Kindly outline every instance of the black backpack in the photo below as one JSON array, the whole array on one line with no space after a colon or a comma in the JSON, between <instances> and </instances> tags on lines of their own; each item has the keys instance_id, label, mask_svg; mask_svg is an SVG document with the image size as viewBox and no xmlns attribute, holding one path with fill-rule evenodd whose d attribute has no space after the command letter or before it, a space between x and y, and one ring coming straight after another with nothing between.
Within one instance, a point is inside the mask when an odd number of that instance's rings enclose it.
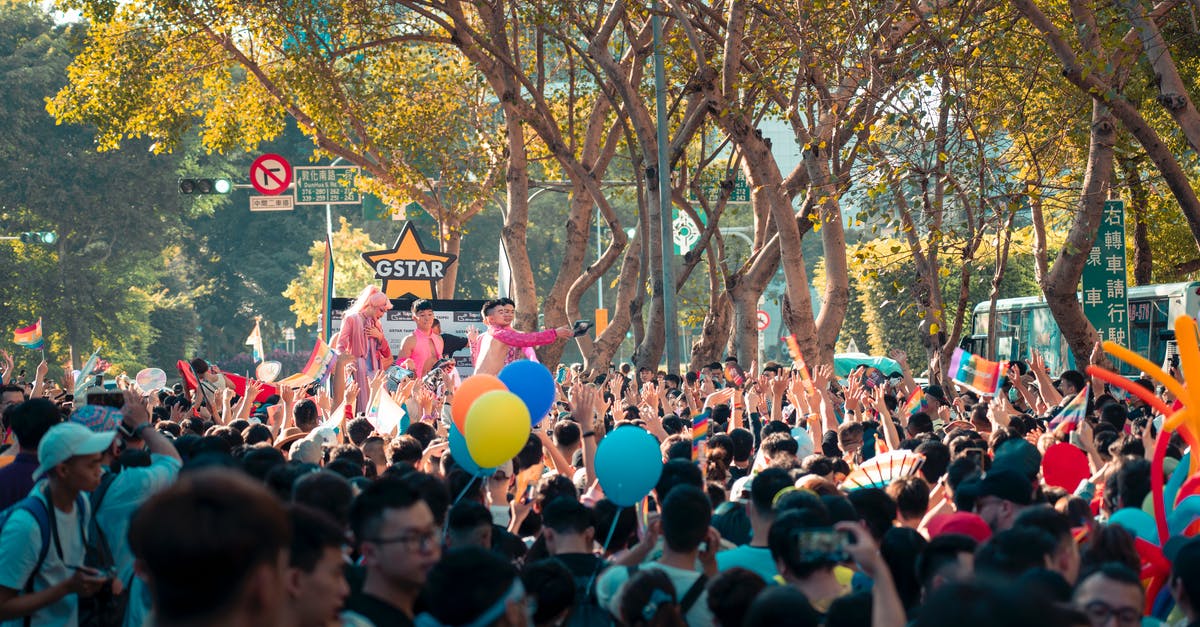
<instances>
[{"instance_id":1,"label":"black backpack","mask_svg":"<svg viewBox=\"0 0 1200 627\"><path fill-rule=\"evenodd\" d=\"M90 597L79 597L78 623L80 627L120 627L123 623L126 610L129 600L129 586L132 582L128 581L123 584L121 595L114 594L111 583ZM86 548L85 565L103 572L111 573L114 579L119 575L116 571L114 558L108 538L97 521L97 514L110 487L118 476L117 472L106 472L96 490L91 493L90 500L92 515L89 522L89 541Z\"/></svg>"},{"instance_id":2,"label":"black backpack","mask_svg":"<svg viewBox=\"0 0 1200 627\"><path fill-rule=\"evenodd\" d=\"M574 576L576 590L574 606L565 624L568 627L611 627L617 624L609 612L599 604L596 593L596 582L598 578L594 574L587 576Z\"/></svg>"}]
</instances>

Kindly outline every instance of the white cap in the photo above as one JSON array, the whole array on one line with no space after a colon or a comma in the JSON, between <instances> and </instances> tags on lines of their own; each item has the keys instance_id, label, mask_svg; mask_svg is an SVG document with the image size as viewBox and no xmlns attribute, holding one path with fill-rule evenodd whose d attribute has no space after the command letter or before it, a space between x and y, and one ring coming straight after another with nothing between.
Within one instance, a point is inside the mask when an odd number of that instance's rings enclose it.
<instances>
[{"instance_id":1,"label":"white cap","mask_svg":"<svg viewBox=\"0 0 1200 627\"><path fill-rule=\"evenodd\" d=\"M753 475L738 478L732 485L730 492L730 499L739 502L746 502L750 500L750 492L752 487Z\"/></svg>"},{"instance_id":2,"label":"white cap","mask_svg":"<svg viewBox=\"0 0 1200 627\"><path fill-rule=\"evenodd\" d=\"M87 427L72 421L55 425L46 432L38 447L39 466L33 475L34 481L38 480L52 469L76 456L97 454L107 450L117 435L117 431L94 432Z\"/></svg>"},{"instance_id":3,"label":"white cap","mask_svg":"<svg viewBox=\"0 0 1200 627\"><path fill-rule=\"evenodd\" d=\"M796 456L797 459L801 460L815 452L815 447L813 439L807 429L801 426L797 426L791 430L791 434L798 444L798 450Z\"/></svg>"}]
</instances>

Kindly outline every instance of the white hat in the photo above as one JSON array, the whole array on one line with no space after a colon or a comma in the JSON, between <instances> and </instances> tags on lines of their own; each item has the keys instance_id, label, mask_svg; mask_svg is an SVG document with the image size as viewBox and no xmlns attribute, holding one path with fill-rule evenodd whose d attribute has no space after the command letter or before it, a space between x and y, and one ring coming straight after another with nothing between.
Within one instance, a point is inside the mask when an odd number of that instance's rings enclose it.
<instances>
[{"instance_id":1,"label":"white hat","mask_svg":"<svg viewBox=\"0 0 1200 627\"><path fill-rule=\"evenodd\" d=\"M732 485L730 492L730 500L744 503L750 500L750 495L753 479L753 475L738 478Z\"/></svg>"},{"instance_id":2,"label":"white hat","mask_svg":"<svg viewBox=\"0 0 1200 627\"><path fill-rule=\"evenodd\" d=\"M94 432L87 427L72 421L55 425L46 432L38 447L38 458L40 465L33 475L34 480L38 480L53 468L76 456L97 454L107 450L117 435L117 431Z\"/></svg>"},{"instance_id":3,"label":"white hat","mask_svg":"<svg viewBox=\"0 0 1200 627\"><path fill-rule=\"evenodd\" d=\"M798 447L796 458L801 460L815 452L815 445L812 436L805 427L797 426L791 430L791 434L797 443Z\"/></svg>"}]
</instances>

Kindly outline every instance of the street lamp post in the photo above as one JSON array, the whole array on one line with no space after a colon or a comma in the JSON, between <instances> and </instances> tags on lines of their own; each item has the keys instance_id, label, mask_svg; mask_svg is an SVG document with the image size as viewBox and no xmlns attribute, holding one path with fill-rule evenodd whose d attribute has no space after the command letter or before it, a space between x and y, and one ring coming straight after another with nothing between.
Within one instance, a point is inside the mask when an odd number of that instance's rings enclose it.
<instances>
[{"instance_id":1,"label":"street lamp post","mask_svg":"<svg viewBox=\"0 0 1200 627\"><path fill-rule=\"evenodd\" d=\"M659 2L654 0L651 17L652 25L657 124L657 171L660 211L660 228L662 252L662 268L661 285L664 307L664 325L667 366L668 372L679 374L679 346L674 283L672 223L668 154L667 111L665 88L665 71L662 47L662 28L659 13Z\"/></svg>"}]
</instances>

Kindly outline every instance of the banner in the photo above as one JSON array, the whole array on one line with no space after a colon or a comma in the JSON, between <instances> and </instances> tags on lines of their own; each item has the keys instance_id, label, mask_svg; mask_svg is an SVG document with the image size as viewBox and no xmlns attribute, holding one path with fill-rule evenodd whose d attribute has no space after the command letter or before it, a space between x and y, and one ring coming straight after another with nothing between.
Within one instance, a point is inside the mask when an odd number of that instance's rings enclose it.
<instances>
[{"instance_id":1,"label":"banner","mask_svg":"<svg viewBox=\"0 0 1200 627\"><path fill-rule=\"evenodd\" d=\"M947 373L950 378L971 390L983 395L994 395L999 387L1002 375L1002 362L994 362L972 354L956 347Z\"/></svg>"}]
</instances>

